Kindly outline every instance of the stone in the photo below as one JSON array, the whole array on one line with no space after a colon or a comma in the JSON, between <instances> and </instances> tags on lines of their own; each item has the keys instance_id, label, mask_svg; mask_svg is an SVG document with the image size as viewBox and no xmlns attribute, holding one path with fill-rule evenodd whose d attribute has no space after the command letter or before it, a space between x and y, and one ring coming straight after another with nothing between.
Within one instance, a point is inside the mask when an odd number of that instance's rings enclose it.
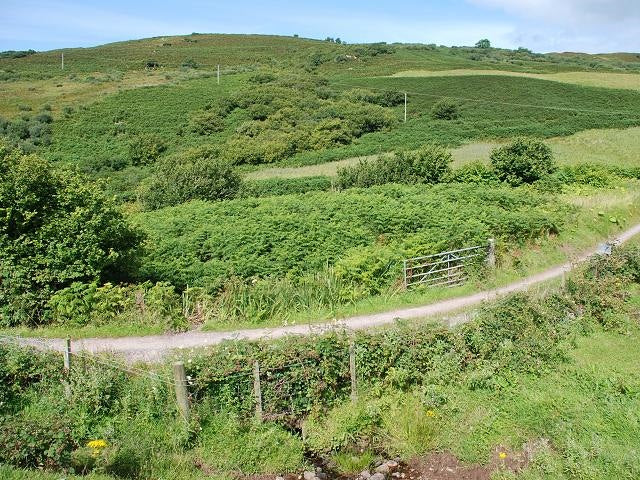
<instances>
[{"instance_id":1,"label":"stone","mask_svg":"<svg viewBox=\"0 0 640 480\"><path fill-rule=\"evenodd\" d=\"M317 479L320 480L327 480L327 474L322 472L323 471L317 471L316 476Z\"/></svg>"},{"instance_id":2,"label":"stone","mask_svg":"<svg viewBox=\"0 0 640 480\"><path fill-rule=\"evenodd\" d=\"M278 476L274 479L277 480L285 480L284 477L280 476Z\"/></svg>"},{"instance_id":3,"label":"stone","mask_svg":"<svg viewBox=\"0 0 640 480\"><path fill-rule=\"evenodd\" d=\"M369 480L386 480L386 475L380 472L376 472L371 476Z\"/></svg>"},{"instance_id":4,"label":"stone","mask_svg":"<svg viewBox=\"0 0 640 480\"><path fill-rule=\"evenodd\" d=\"M394 460L391 460L386 462L387 467L392 471L397 469L399 465L399 463L398 462Z\"/></svg>"},{"instance_id":5,"label":"stone","mask_svg":"<svg viewBox=\"0 0 640 480\"><path fill-rule=\"evenodd\" d=\"M387 464L386 462L382 464L375 468L375 472L378 473L380 473L386 476L387 475L390 473L390 469Z\"/></svg>"},{"instance_id":6,"label":"stone","mask_svg":"<svg viewBox=\"0 0 640 480\"><path fill-rule=\"evenodd\" d=\"M368 470L364 470L359 474L359 478L363 480L365 480L370 479L371 475L370 471Z\"/></svg>"},{"instance_id":7,"label":"stone","mask_svg":"<svg viewBox=\"0 0 640 480\"><path fill-rule=\"evenodd\" d=\"M312 471L305 471L303 474L303 476L304 480L316 480L316 473Z\"/></svg>"}]
</instances>

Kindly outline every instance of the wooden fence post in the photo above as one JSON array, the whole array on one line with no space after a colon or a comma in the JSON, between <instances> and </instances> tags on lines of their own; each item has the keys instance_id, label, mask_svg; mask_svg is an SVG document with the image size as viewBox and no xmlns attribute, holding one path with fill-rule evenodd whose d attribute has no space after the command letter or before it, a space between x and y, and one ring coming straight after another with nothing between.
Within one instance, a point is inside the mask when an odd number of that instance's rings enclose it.
<instances>
[{"instance_id":1,"label":"wooden fence post","mask_svg":"<svg viewBox=\"0 0 640 480\"><path fill-rule=\"evenodd\" d=\"M355 341L351 337L349 347L349 362L351 385L351 399L354 403L357 399L357 385L356 366L355 345Z\"/></svg>"},{"instance_id":2,"label":"wooden fence post","mask_svg":"<svg viewBox=\"0 0 640 480\"><path fill-rule=\"evenodd\" d=\"M64 359L64 386L65 396L70 399L71 395L70 374L71 364L71 339L67 338L65 341L65 348L63 353Z\"/></svg>"},{"instance_id":3,"label":"wooden fence post","mask_svg":"<svg viewBox=\"0 0 640 480\"><path fill-rule=\"evenodd\" d=\"M254 363L253 374L254 372L254 389L255 409L255 413L256 419L260 422L262 422L263 416L263 410L261 390L260 377L260 369L258 360L255 360Z\"/></svg>"},{"instance_id":4,"label":"wooden fence post","mask_svg":"<svg viewBox=\"0 0 640 480\"><path fill-rule=\"evenodd\" d=\"M185 423L189 423L189 403L187 387L187 382L185 368L183 362L176 362L173 366L174 379L176 398L180 413Z\"/></svg>"},{"instance_id":5,"label":"wooden fence post","mask_svg":"<svg viewBox=\"0 0 640 480\"><path fill-rule=\"evenodd\" d=\"M492 237L488 240L488 244L487 265L488 267L493 269L496 265L495 248L495 241Z\"/></svg>"}]
</instances>

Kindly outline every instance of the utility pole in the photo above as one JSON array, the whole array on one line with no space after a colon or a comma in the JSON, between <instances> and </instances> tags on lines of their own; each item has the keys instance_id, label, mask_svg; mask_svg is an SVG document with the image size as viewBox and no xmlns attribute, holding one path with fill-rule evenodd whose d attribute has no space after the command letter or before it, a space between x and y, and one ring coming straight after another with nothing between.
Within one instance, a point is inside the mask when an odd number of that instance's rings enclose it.
<instances>
[{"instance_id":1,"label":"utility pole","mask_svg":"<svg viewBox=\"0 0 640 480\"><path fill-rule=\"evenodd\" d=\"M218 64L217 67L217 83L219 86L220 82L220 64Z\"/></svg>"},{"instance_id":2,"label":"utility pole","mask_svg":"<svg viewBox=\"0 0 640 480\"><path fill-rule=\"evenodd\" d=\"M61 53L61 70L64 70L64 53Z\"/></svg>"},{"instance_id":3,"label":"utility pole","mask_svg":"<svg viewBox=\"0 0 640 480\"><path fill-rule=\"evenodd\" d=\"M404 121L406 124L407 120L407 94L405 91L404 98Z\"/></svg>"}]
</instances>

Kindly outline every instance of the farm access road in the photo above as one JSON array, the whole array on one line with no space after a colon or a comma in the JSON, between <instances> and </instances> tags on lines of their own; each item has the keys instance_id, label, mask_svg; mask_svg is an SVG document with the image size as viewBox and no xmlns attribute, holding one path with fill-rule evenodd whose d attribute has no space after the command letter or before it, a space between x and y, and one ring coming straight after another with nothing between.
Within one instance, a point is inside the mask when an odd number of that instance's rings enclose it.
<instances>
[{"instance_id":1,"label":"farm access road","mask_svg":"<svg viewBox=\"0 0 640 480\"><path fill-rule=\"evenodd\" d=\"M158 361L174 350L197 348L218 344L226 340L251 340L280 338L289 335L307 335L342 329L357 330L372 328L392 323L399 319L407 320L443 316L449 314L454 315L446 321L450 326L467 321L469 317L465 315L458 315L460 311L507 294L525 290L533 285L560 277L570 270L578 263L582 262L598 252L597 247L583 254L576 260L562 264L501 287L422 306L398 309L381 313L356 316L329 322L314 324L304 324L270 328L248 329L220 332L189 331L185 333L117 338L87 338L72 342L72 352L85 351L94 353L110 352L122 355L130 362L143 361ZM19 338L21 344L60 351L64 351L65 339L53 339ZM618 235L616 242L623 243L640 233L640 223Z\"/></svg>"}]
</instances>

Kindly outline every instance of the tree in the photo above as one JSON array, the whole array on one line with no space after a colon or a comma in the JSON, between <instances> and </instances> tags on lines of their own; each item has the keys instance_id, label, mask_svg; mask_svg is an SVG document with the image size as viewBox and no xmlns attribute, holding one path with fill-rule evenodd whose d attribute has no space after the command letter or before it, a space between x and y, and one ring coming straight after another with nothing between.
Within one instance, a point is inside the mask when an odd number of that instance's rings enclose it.
<instances>
[{"instance_id":1,"label":"tree","mask_svg":"<svg viewBox=\"0 0 640 480\"><path fill-rule=\"evenodd\" d=\"M552 173L557 169L551 148L541 141L533 139L519 138L508 145L494 149L491 153L490 157L492 165L499 179L509 183L514 186L520 185L524 183L532 183L548 174Z\"/></svg>"},{"instance_id":2,"label":"tree","mask_svg":"<svg viewBox=\"0 0 640 480\"><path fill-rule=\"evenodd\" d=\"M68 287L74 282L119 281L127 278L135 264L135 254L142 238L140 233L129 225L116 205L104 195L103 189L74 173L55 169L48 161L33 155L25 155L0 142L0 325L11 326L19 324L33 326L48 321L47 301L55 291Z\"/></svg>"},{"instance_id":3,"label":"tree","mask_svg":"<svg viewBox=\"0 0 640 480\"><path fill-rule=\"evenodd\" d=\"M475 45L476 48L487 49L491 47L491 44L489 40L487 39L480 39Z\"/></svg>"}]
</instances>

